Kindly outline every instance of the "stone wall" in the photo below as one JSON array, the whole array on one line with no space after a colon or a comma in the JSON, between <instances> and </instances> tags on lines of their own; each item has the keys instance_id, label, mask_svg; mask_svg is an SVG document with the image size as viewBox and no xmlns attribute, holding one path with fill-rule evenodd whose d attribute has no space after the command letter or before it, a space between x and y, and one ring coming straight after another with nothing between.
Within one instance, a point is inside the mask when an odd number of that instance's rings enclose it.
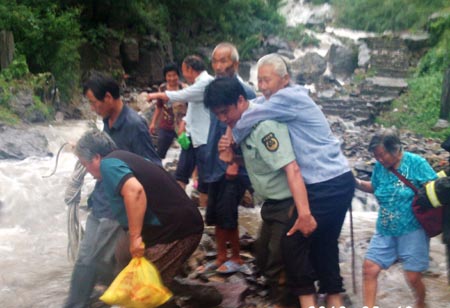
<instances>
[{"instance_id":1,"label":"stone wall","mask_svg":"<svg viewBox=\"0 0 450 308\"><path fill-rule=\"evenodd\" d=\"M130 86L147 87L153 84L158 84L163 81L163 67L166 63L171 61L172 55L168 54L165 50L171 50L171 46L161 46L161 43L148 36L130 35L122 40L112 39L108 40L102 50L87 43L80 48L81 58L81 67L84 75L92 69L111 73L116 79L120 80L126 76L126 83Z\"/></svg>"}]
</instances>

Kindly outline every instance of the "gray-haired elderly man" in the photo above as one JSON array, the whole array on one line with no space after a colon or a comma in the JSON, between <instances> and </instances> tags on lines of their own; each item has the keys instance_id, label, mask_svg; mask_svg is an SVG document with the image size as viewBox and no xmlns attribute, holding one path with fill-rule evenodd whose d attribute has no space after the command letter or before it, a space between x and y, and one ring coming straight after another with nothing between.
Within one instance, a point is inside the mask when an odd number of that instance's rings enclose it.
<instances>
[{"instance_id":1,"label":"gray-haired elderly man","mask_svg":"<svg viewBox=\"0 0 450 308\"><path fill-rule=\"evenodd\" d=\"M235 79L219 79L212 82L205 91L205 105L213 111L219 119L233 128L233 137L236 143L240 145L253 188L265 201L261 210L263 223L257 245L257 262L263 273L273 282L284 271L287 283L293 293L298 296L302 307L315 306L316 281L319 281L319 293L327 294L327 306L342 306L343 281L340 275L338 240L347 210L351 204L354 192L355 182L347 161L341 150L339 141L333 135L326 119L320 109L307 94L307 90L300 86L291 86L286 64L280 56L273 54L265 56L258 61L258 87L264 96L256 99L257 104L250 105L241 86ZM230 152L231 138L224 136L219 142L219 152Z\"/></svg>"}]
</instances>

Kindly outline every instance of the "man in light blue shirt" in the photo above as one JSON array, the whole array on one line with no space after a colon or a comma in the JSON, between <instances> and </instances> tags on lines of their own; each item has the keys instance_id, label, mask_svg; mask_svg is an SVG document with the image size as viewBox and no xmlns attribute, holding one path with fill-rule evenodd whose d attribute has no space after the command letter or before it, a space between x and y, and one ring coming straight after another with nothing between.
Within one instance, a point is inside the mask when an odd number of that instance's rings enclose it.
<instances>
[{"instance_id":1,"label":"man in light blue shirt","mask_svg":"<svg viewBox=\"0 0 450 308\"><path fill-rule=\"evenodd\" d=\"M206 151L205 146L207 142L208 134L210 123L210 112L205 107L203 103L203 96L205 88L214 78L208 74L204 61L198 55L190 55L185 58L182 64L182 72L185 79L191 85L184 89L176 91L168 91L156 93L150 93L147 100L159 99L167 101L169 105L171 101L181 101L188 102L187 114L184 118L186 134L190 137L191 143L188 149L183 149L181 152L176 172L176 179L184 189L189 179L195 167L197 167L199 182L198 180L199 201L201 206L206 206L207 200L207 185L204 181L204 168L206 157Z\"/></svg>"}]
</instances>

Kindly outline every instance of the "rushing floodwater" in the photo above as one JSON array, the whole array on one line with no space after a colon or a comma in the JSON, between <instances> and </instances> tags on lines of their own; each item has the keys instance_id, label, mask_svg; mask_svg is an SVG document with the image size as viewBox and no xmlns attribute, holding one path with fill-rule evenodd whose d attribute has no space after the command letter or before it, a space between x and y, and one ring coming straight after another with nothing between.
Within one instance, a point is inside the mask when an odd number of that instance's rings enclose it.
<instances>
[{"instance_id":1,"label":"rushing floodwater","mask_svg":"<svg viewBox=\"0 0 450 308\"><path fill-rule=\"evenodd\" d=\"M67 257L67 208L63 201L65 188L75 163L75 157L68 149L61 153L57 171L52 177L42 178L53 170L55 158L29 158L22 161L0 160L0 308L42 308L61 307L67 293L72 264ZM373 199L359 192L358 197L354 199L354 215L357 279L357 295L352 294L351 273L351 254L348 221L344 227L341 238L341 253L342 269L348 293L355 307L361 307L361 265L368 241L374 230L376 212L362 210L366 208L374 208ZM432 270L439 277L427 277L425 281L428 291L428 307L450 307L450 294L446 281L444 246L437 239L433 239L431 245L433 264ZM379 293L380 307L403 307L412 306L413 300L399 268L397 266L380 276ZM87 121L71 121L52 126L38 126L33 128L42 132L49 140L49 150L55 154L64 142L77 140L88 128ZM259 223L259 210L240 208L241 223L251 234L256 235ZM82 192L85 199L93 185L94 181L89 175ZM169 160L178 154L176 148L169 151Z\"/></svg>"}]
</instances>

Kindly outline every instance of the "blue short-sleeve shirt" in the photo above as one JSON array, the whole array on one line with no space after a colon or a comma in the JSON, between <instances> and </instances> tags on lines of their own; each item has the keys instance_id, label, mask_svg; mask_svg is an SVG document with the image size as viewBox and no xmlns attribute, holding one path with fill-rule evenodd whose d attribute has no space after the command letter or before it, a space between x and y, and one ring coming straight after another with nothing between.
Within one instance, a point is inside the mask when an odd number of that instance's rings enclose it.
<instances>
[{"instance_id":1,"label":"blue short-sleeve shirt","mask_svg":"<svg viewBox=\"0 0 450 308\"><path fill-rule=\"evenodd\" d=\"M373 190L379 204L379 212L376 227L379 234L389 236L398 236L406 234L420 228L420 224L415 217L412 210L412 201L414 197L414 192L407 186L394 174L377 162L375 165L371 179ZM404 152L400 165L397 171L405 177L418 188L419 188L427 182L437 178L436 173L426 160L420 156L409 152Z\"/></svg>"},{"instance_id":2,"label":"blue short-sleeve shirt","mask_svg":"<svg viewBox=\"0 0 450 308\"><path fill-rule=\"evenodd\" d=\"M125 205L121 193L122 185L130 178L135 176L129 166L123 161L117 158L105 158L101 160L100 169L103 181L104 191L110 202L110 204L113 214L122 226L128 226L128 222ZM144 220L147 225L161 225L158 219L151 211L147 206L146 213Z\"/></svg>"}]
</instances>

